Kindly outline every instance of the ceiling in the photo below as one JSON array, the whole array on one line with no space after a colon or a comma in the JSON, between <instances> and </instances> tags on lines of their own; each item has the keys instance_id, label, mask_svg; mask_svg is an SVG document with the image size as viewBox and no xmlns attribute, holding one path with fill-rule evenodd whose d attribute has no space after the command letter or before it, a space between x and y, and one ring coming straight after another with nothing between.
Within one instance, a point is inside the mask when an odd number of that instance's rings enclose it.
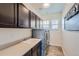
<instances>
[{"instance_id":1,"label":"ceiling","mask_svg":"<svg viewBox=\"0 0 79 59\"><path fill-rule=\"evenodd\" d=\"M48 8L44 8L43 5L43 3L28 3L30 4L32 8L34 8L35 11L39 14L45 19L52 19L54 15L59 15L57 14L62 13L63 9L64 9L64 5L66 4L62 3L50 3L50 6ZM54 16L54 18L55 18L55 17Z\"/></svg>"}]
</instances>

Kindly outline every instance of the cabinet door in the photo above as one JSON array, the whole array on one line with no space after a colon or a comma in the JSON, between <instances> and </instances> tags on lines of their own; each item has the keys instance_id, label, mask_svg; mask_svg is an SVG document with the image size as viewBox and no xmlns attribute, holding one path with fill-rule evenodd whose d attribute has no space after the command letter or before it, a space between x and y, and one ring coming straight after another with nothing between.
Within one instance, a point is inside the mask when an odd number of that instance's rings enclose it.
<instances>
[{"instance_id":1,"label":"cabinet door","mask_svg":"<svg viewBox=\"0 0 79 59\"><path fill-rule=\"evenodd\" d=\"M31 12L31 28L35 29L35 16L33 12Z\"/></svg>"},{"instance_id":2,"label":"cabinet door","mask_svg":"<svg viewBox=\"0 0 79 59\"><path fill-rule=\"evenodd\" d=\"M37 23L38 19L37 21L37 15L35 15L35 27L37 30Z\"/></svg>"},{"instance_id":3,"label":"cabinet door","mask_svg":"<svg viewBox=\"0 0 79 59\"><path fill-rule=\"evenodd\" d=\"M40 21L39 22L39 17L37 17L37 29L39 29Z\"/></svg>"},{"instance_id":4,"label":"cabinet door","mask_svg":"<svg viewBox=\"0 0 79 59\"><path fill-rule=\"evenodd\" d=\"M35 29L37 29L37 15L35 15Z\"/></svg>"},{"instance_id":5,"label":"cabinet door","mask_svg":"<svg viewBox=\"0 0 79 59\"><path fill-rule=\"evenodd\" d=\"M18 8L19 6L18 12L19 10L18 15L19 15L18 20L18 26L21 27L25 28L29 28L29 11L24 5L20 4L17 5L19 5Z\"/></svg>"},{"instance_id":6,"label":"cabinet door","mask_svg":"<svg viewBox=\"0 0 79 59\"><path fill-rule=\"evenodd\" d=\"M32 56L32 53L30 49L28 52L23 55L24 56Z\"/></svg>"},{"instance_id":7,"label":"cabinet door","mask_svg":"<svg viewBox=\"0 0 79 59\"><path fill-rule=\"evenodd\" d=\"M32 55L35 56L41 56L41 43L40 41L37 45L32 48Z\"/></svg>"},{"instance_id":8,"label":"cabinet door","mask_svg":"<svg viewBox=\"0 0 79 59\"><path fill-rule=\"evenodd\" d=\"M15 9L16 5L17 4L9 3L0 3L0 27L16 27L16 25L15 18L16 20L15 15L16 15L15 11L16 7Z\"/></svg>"},{"instance_id":9,"label":"cabinet door","mask_svg":"<svg viewBox=\"0 0 79 59\"><path fill-rule=\"evenodd\" d=\"M43 29L43 20L40 20L40 29Z\"/></svg>"},{"instance_id":10,"label":"cabinet door","mask_svg":"<svg viewBox=\"0 0 79 59\"><path fill-rule=\"evenodd\" d=\"M40 17L39 19L39 26L38 24L40 30Z\"/></svg>"}]
</instances>

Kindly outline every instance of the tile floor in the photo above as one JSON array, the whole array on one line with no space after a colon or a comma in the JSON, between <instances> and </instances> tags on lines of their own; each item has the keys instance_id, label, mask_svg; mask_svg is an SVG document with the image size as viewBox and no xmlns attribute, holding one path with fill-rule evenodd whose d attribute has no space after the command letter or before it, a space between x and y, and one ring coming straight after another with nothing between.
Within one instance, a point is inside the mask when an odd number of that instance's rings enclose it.
<instances>
[{"instance_id":1,"label":"tile floor","mask_svg":"<svg viewBox=\"0 0 79 59\"><path fill-rule=\"evenodd\" d=\"M62 48L58 46L50 46L49 44L49 48L48 51L47 56L64 56Z\"/></svg>"}]
</instances>

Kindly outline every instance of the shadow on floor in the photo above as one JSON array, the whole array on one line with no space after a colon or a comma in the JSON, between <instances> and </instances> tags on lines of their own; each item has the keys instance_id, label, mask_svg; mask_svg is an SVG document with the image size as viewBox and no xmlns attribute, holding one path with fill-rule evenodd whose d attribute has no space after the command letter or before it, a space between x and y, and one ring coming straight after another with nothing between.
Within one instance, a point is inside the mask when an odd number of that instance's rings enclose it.
<instances>
[{"instance_id":1,"label":"shadow on floor","mask_svg":"<svg viewBox=\"0 0 79 59\"><path fill-rule=\"evenodd\" d=\"M53 46L49 45L47 56L64 56L62 48L59 46Z\"/></svg>"}]
</instances>

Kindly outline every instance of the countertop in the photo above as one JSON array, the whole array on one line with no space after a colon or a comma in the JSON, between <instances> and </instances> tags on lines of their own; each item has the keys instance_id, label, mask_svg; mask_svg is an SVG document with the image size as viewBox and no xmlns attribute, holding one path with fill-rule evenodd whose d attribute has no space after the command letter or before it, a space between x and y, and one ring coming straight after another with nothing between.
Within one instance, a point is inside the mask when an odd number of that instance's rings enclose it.
<instances>
[{"instance_id":1,"label":"countertop","mask_svg":"<svg viewBox=\"0 0 79 59\"><path fill-rule=\"evenodd\" d=\"M0 56L21 56L25 54L26 53L38 43L42 40L41 39L31 38L30 39L23 41L15 45L9 47L2 50L0 50Z\"/></svg>"}]
</instances>

